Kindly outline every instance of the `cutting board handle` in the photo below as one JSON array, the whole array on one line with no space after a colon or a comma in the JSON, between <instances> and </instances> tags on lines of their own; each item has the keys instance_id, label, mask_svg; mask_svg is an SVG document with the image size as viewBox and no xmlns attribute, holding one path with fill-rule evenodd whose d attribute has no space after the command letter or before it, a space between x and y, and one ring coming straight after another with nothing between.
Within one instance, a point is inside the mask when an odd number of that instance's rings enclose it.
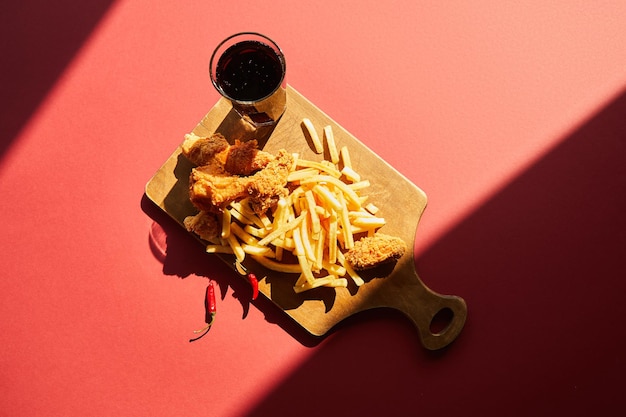
<instances>
[{"instance_id":1,"label":"cutting board handle","mask_svg":"<svg viewBox=\"0 0 626 417\"><path fill-rule=\"evenodd\" d=\"M465 301L460 297L452 295L441 295L429 289L420 281L420 285L409 286L410 290L404 292L405 300L401 309L411 320L417 328L423 346L430 350L438 350L448 345L455 340L463 328L467 317L467 306Z\"/></svg>"}]
</instances>

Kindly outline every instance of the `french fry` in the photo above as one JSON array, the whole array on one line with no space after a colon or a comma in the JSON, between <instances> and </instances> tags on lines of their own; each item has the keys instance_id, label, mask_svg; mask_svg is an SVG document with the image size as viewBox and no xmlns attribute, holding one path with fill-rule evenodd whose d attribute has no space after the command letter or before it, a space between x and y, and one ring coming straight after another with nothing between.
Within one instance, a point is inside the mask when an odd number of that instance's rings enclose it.
<instances>
[{"instance_id":1,"label":"french fry","mask_svg":"<svg viewBox=\"0 0 626 417\"><path fill-rule=\"evenodd\" d=\"M311 141L315 153L319 154L323 153L323 146L320 140L314 125L307 117L302 120L302 125L304 129L305 133Z\"/></svg>"},{"instance_id":2,"label":"french fry","mask_svg":"<svg viewBox=\"0 0 626 417\"><path fill-rule=\"evenodd\" d=\"M241 263L245 258L245 252L243 248L236 238L233 234L230 234L228 238L226 239L236 257L237 261Z\"/></svg>"},{"instance_id":3,"label":"french fry","mask_svg":"<svg viewBox=\"0 0 626 417\"><path fill-rule=\"evenodd\" d=\"M339 287L347 287L347 279L340 279L335 276L329 275L328 276L315 279L313 282L307 282L301 285L295 285L294 290L297 294L311 289L318 288L322 286Z\"/></svg>"},{"instance_id":4,"label":"french fry","mask_svg":"<svg viewBox=\"0 0 626 417\"><path fill-rule=\"evenodd\" d=\"M230 228L232 233L234 234L243 242L250 245L256 245L258 244L258 240L239 226L239 224L233 222Z\"/></svg>"},{"instance_id":5,"label":"french fry","mask_svg":"<svg viewBox=\"0 0 626 417\"><path fill-rule=\"evenodd\" d=\"M271 229L272 225L272 222L266 213L261 213L257 215L262 224L264 225L265 229Z\"/></svg>"},{"instance_id":6,"label":"french fry","mask_svg":"<svg viewBox=\"0 0 626 417\"><path fill-rule=\"evenodd\" d=\"M376 215L379 211L379 209L375 204L371 203L370 203L365 206L365 208L366 210L373 215Z\"/></svg>"},{"instance_id":7,"label":"french fry","mask_svg":"<svg viewBox=\"0 0 626 417\"><path fill-rule=\"evenodd\" d=\"M379 228L385 225L386 223L384 218L376 217L368 217L363 216L353 219L351 222L352 225L367 228Z\"/></svg>"},{"instance_id":8,"label":"french fry","mask_svg":"<svg viewBox=\"0 0 626 417\"><path fill-rule=\"evenodd\" d=\"M247 198L243 200L238 202L233 202L229 205L244 217L244 223L250 224L254 224L261 228L265 227L266 225L260 217L250 207ZM230 214L233 214L232 210Z\"/></svg>"},{"instance_id":9,"label":"french fry","mask_svg":"<svg viewBox=\"0 0 626 417\"><path fill-rule=\"evenodd\" d=\"M251 210L247 210L243 204L239 202L232 202L229 209L230 215L241 223L247 225L254 225L263 229L264 225L258 217Z\"/></svg>"},{"instance_id":10,"label":"french fry","mask_svg":"<svg viewBox=\"0 0 626 417\"><path fill-rule=\"evenodd\" d=\"M328 125L323 128L323 136L329 152L330 161L334 164L339 163L339 154L335 142L332 126Z\"/></svg>"},{"instance_id":11,"label":"french fry","mask_svg":"<svg viewBox=\"0 0 626 417\"><path fill-rule=\"evenodd\" d=\"M328 206L335 211L339 211L342 209L342 205L332 192L326 187L317 184L313 186L312 191L318 196L320 200L326 202L326 206Z\"/></svg>"},{"instance_id":12,"label":"french fry","mask_svg":"<svg viewBox=\"0 0 626 417\"><path fill-rule=\"evenodd\" d=\"M356 235L365 233L369 235L374 234L378 228L374 227L365 227L352 225L351 227L352 229L353 235Z\"/></svg>"},{"instance_id":13,"label":"french fry","mask_svg":"<svg viewBox=\"0 0 626 417\"><path fill-rule=\"evenodd\" d=\"M343 278L336 278L331 280L323 286L332 287L347 287L348 283L347 279Z\"/></svg>"},{"instance_id":14,"label":"french fry","mask_svg":"<svg viewBox=\"0 0 626 417\"><path fill-rule=\"evenodd\" d=\"M297 287L304 287L308 282L306 276L303 274L305 273L301 273L298 278L295 284L294 285L294 289Z\"/></svg>"},{"instance_id":15,"label":"french fry","mask_svg":"<svg viewBox=\"0 0 626 417\"><path fill-rule=\"evenodd\" d=\"M291 222L287 222L283 224L277 229L276 229L270 233L260 241L257 243L261 246L267 245L269 243L274 239L287 232L288 231L293 230L298 227L298 226L305 216L301 215ZM306 215L306 213L303 214Z\"/></svg>"},{"instance_id":16,"label":"french fry","mask_svg":"<svg viewBox=\"0 0 626 417\"><path fill-rule=\"evenodd\" d=\"M296 166L314 169L325 172L327 174L337 178L341 177L341 172L332 164L325 164L321 162L312 161L308 160L300 159L296 162ZM288 179L289 182L289 176Z\"/></svg>"},{"instance_id":17,"label":"french fry","mask_svg":"<svg viewBox=\"0 0 626 417\"><path fill-rule=\"evenodd\" d=\"M303 187L300 186L294 189L293 189L289 196L288 203L288 207L293 210L295 215L300 215L301 209L300 201L303 196L305 191Z\"/></svg>"},{"instance_id":18,"label":"french fry","mask_svg":"<svg viewBox=\"0 0 626 417\"><path fill-rule=\"evenodd\" d=\"M323 269L324 269L330 274L338 276L345 276L347 272L346 268L341 265L339 265L335 263L331 264L324 260L323 265Z\"/></svg>"},{"instance_id":19,"label":"french fry","mask_svg":"<svg viewBox=\"0 0 626 417\"><path fill-rule=\"evenodd\" d=\"M288 201L284 198L280 198L277 204L276 210L274 214L273 225L272 227L275 229L286 222L288 211Z\"/></svg>"},{"instance_id":20,"label":"french fry","mask_svg":"<svg viewBox=\"0 0 626 417\"><path fill-rule=\"evenodd\" d=\"M355 191L361 190L370 186L371 185L369 181L370 180L361 180L361 181L347 185L349 188Z\"/></svg>"},{"instance_id":21,"label":"french fry","mask_svg":"<svg viewBox=\"0 0 626 417\"><path fill-rule=\"evenodd\" d=\"M338 220L341 227L342 233L343 238L344 248L348 250L354 248L354 239L348 212L348 209L346 204L346 200L342 194L339 194L339 199L343 209L339 212L339 216Z\"/></svg>"},{"instance_id":22,"label":"french fry","mask_svg":"<svg viewBox=\"0 0 626 417\"><path fill-rule=\"evenodd\" d=\"M274 214L273 228L276 229L282 224L286 223L288 212L286 199L282 198L278 201L276 210ZM276 246L275 255L276 259L280 261L283 259L283 250L285 249L283 245L276 243L277 239L284 240L285 234L283 233L274 241Z\"/></svg>"},{"instance_id":23,"label":"french fry","mask_svg":"<svg viewBox=\"0 0 626 417\"><path fill-rule=\"evenodd\" d=\"M342 163L344 168L347 168L352 169L352 164L350 156L348 147L347 146L343 146L340 150L340 154L341 160Z\"/></svg>"},{"instance_id":24,"label":"french fry","mask_svg":"<svg viewBox=\"0 0 626 417\"><path fill-rule=\"evenodd\" d=\"M372 235L386 223L384 218L378 216L379 208L372 203L366 203L368 196L361 193L371 185L353 167L348 147L344 146L338 149L331 125L323 127L323 144L312 122L308 119L302 119L303 133L308 136L315 153L323 153L325 144L328 159L317 161L300 158L300 154L294 154L294 162L287 177L289 195L279 199L274 209L258 214L252 208L248 198L233 203L221 214L220 237L206 247L206 252L235 254L236 264L241 264L247 255L262 266L272 271L299 275L293 290L298 293L320 287L346 287L351 282L358 286L364 285L364 280L346 260L344 252L354 247L355 235ZM293 255L298 262L287 263L286 254Z\"/></svg>"},{"instance_id":25,"label":"french fry","mask_svg":"<svg viewBox=\"0 0 626 417\"><path fill-rule=\"evenodd\" d=\"M314 175L318 175L320 173L320 169L312 168L304 168L306 169L297 170L290 172L290 173L287 178L287 182L297 182L312 176Z\"/></svg>"},{"instance_id":26,"label":"french fry","mask_svg":"<svg viewBox=\"0 0 626 417\"><path fill-rule=\"evenodd\" d=\"M300 264L289 264L272 260L263 256L252 255L252 258L261 265L266 268L277 272L290 273L301 273L303 272Z\"/></svg>"},{"instance_id":27,"label":"french fry","mask_svg":"<svg viewBox=\"0 0 626 417\"><path fill-rule=\"evenodd\" d=\"M318 206L315 207L315 210L317 214L320 219L320 221L323 219L328 219L326 218L330 217L330 213L327 208L323 207L318 205Z\"/></svg>"},{"instance_id":28,"label":"french fry","mask_svg":"<svg viewBox=\"0 0 626 417\"><path fill-rule=\"evenodd\" d=\"M272 241L272 245L275 246L276 250L276 258L277 260L281 260L283 258L279 258L278 253L279 253L279 249L286 250L292 252L295 250L295 243L293 239L294 238L284 238L284 239L280 237L273 240Z\"/></svg>"},{"instance_id":29,"label":"french fry","mask_svg":"<svg viewBox=\"0 0 626 417\"><path fill-rule=\"evenodd\" d=\"M206 246L206 252L209 253L221 253L232 254L234 253L231 247L229 246L218 245L214 244L211 244Z\"/></svg>"},{"instance_id":30,"label":"french fry","mask_svg":"<svg viewBox=\"0 0 626 417\"><path fill-rule=\"evenodd\" d=\"M333 211L331 214L329 223L328 232L328 263L334 264L337 260L337 255L338 249L337 245L338 233L338 222L336 213Z\"/></svg>"},{"instance_id":31,"label":"french fry","mask_svg":"<svg viewBox=\"0 0 626 417\"><path fill-rule=\"evenodd\" d=\"M253 225L245 225L243 229L245 231L249 234L253 236L258 238L262 238L264 237L268 234L268 230L264 228L262 229L257 227Z\"/></svg>"},{"instance_id":32,"label":"french fry","mask_svg":"<svg viewBox=\"0 0 626 417\"><path fill-rule=\"evenodd\" d=\"M262 247L255 245L247 244L243 243L241 246L243 250L246 254L257 256L262 256L268 258L275 258L275 252L270 249L268 246Z\"/></svg>"},{"instance_id":33,"label":"french fry","mask_svg":"<svg viewBox=\"0 0 626 417\"><path fill-rule=\"evenodd\" d=\"M312 232L311 236L314 240L318 240L321 229L320 219L319 218L316 209L317 204L312 190L307 190L305 193L305 197L307 205L307 210L309 214L311 220L310 224Z\"/></svg>"},{"instance_id":34,"label":"french fry","mask_svg":"<svg viewBox=\"0 0 626 417\"><path fill-rule=\"evenodd\" d=\"M229 210L223 210L222 215L222 220L221 237L223 238L227 238L230 234L231 218L231 214Z\"/></svg>"},{"instance_id":35,"label":"french fry","mask_svg":"<svg viewBox=\"0 0 626 417\"><path fill-rule=\"evenodd\" d=\"M364 283L364 281L357 272L353 269L351 265L347 262L343 253L339 252L338 255L338 260L346 269L347 274L349 275L357 286L362 286Z\"/></svg>"},{"instance_id":36,"label":"french fry","mask_svg":"<svg viewBox=\"0 0 626 417\"><path fill-rule=\"evenodd\" d=\"M235 268L236 270L239 274L244 276L247 275L247 270L240 262L236 261L235 264Z\"/></svg>"},{"instance_id":37,"label":"french fry","mask_svg":"<svg viewBox=\"0 0 626 417\"><path fill-rule=\"evenodd\" d=\"M296 228L292 230L294 243L294 252L293 250L294 255L299 256L305 256L305 252L304 245L302 240L301 231L299 227ZM306 216L302 216L303 222L305 217Z\"/></svg>"},{"instance_id":38,"label":"french fry","mask_svg":"<svg viewBox=\"0 0 626 417\"><path fill-rule=\"evenodd\" d=\"M340 180L334 177L327 175L315 175L301 182L301 184L320 183L329 183L336 187L340 189L345 196L350 207L356 209L360 209L361 203L358 195L355 190Z\"/></svg>"},{"instance_id":39,"label":"french fry","mask_svg":"<svg viewBox=\"0 0 626 417\"><path fill-rule=\"evenodd\" d=\"M360 175L351 168L346 166L341 171L341 172L350 182L355 183L356 183L362 180L361 179Z\"/></svg>"},{"instance_id":40,"label":"french fry","mask_svg":"<svg viewBox=\"0 0 626 417\"><path fill-rule=\"evenodd\" d=\"M308 217L305 217L301 223L298 229L302 243L304 254L309 261L313 264L316 262L315 253L310 237L308 224L309 222Z\"/></svg>"},{"instance_id":41,"label":"french fry","mask_svg":"<svg viewBox=\"0 0 626 417\"><path fill-rule=\"evenodd\" d=\"M250 219L249 219L245 216L239 211L233 207L231 202L231 208L227 210L230 212L231 218L233 218L237 220L241 223L247 225L251 225L255 223Z\"/></svg>"},{"instance_id":42,"label":"french fry","mask_svg":"<svg viewBox=\"0 0 626 417\"><path fill-rule=\"evenodd\" d=\"M312 285L315 281L315 277L313 275L310 262L308 260L305 255L297 255L298 262L302 270L302 272L307 282Z\"/></svg>"},{"instance_id":43,"label":"french fry","mask_svg":"<svg viewBox=\"0 0 626 417\"><path fill-rule=\"evenodd\" d=\"M362 210L354 211L350 211L349 214L349 218L352 220L362 217L370 218L374 218L376 217L367 211L367 210L363 209Z\"/></svg>"},{"instance_id":44,"label":"french fry","mask_svg":"<svg viewBox=\"0 0 626 417\"><path fill-rule=\"evenodd\" d=\"M314 262L313 266L316 271L318 271L324 268L324 252L326 241L326 231L323 229L321 229L318 238L315 242L315 246L314 250L315 250Z\"/></svg>"}]
</instances>

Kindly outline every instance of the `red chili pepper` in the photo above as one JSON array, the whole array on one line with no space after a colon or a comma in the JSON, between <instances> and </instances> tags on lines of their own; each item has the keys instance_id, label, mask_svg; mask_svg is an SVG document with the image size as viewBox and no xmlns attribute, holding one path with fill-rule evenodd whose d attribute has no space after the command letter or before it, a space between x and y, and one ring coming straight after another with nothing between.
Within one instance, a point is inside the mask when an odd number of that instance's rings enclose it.
<instances>
[{"instance_id":1,"label":"red chili pepper","mask_svg":"<svg viewBox=\"0 0 626 417\"><path fill-rule=\"evenodd\" d=\"M255 274L251 273L248 274L248 279L252 287L252 300L256 300L258 296L259 291L258 286L258 281Z\"/></svg>"},{"instance_id":2,"label":"red chili pepper","mask_svg":"<svg viewBox=\"0 0 626 417\"><path fill-rule=\"evenodd\" d=\"M207 288L206 298L205 299L208 316L207 322L210 327L213 323L216 315L216 303L215 290L213 281L210 282Z\"/></svg>"},{"instance_id":3,"label":"red chili pepper","mask_svg":"<svg viewBox=\"0 0 626 417\"><path fill-rule=\"evenodd\" d=\"M206 321L207 325L202 329L193 331L197 334L202 333L201 335L197 337L190 340L190 342L197 340L205 335L210 329L215 319L216 313L216 305L215 290L213 281L209 281L209 284L206 291L205 301L206 315Z\"/></svg>"}]
</instances>

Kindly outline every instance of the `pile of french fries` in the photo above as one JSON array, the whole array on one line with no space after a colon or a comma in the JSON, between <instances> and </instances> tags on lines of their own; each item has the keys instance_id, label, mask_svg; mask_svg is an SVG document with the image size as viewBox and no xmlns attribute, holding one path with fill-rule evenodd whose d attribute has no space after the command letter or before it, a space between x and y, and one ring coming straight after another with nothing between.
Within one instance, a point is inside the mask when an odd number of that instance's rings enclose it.
<instances>
[{"instance_id":1,"label":"pile of french fries","mask_svg":"<svg viewBox=\"0 0 626 417\"><path fill-rule=\"evenodd\" d=\"M294 190L286 197L279 200L275 209L268 213L256 214L245 200L231 203L227 210L223 211L221 222L222 227L220 243L207 245L206 251L212 253L233 253L239 266L248 255L269 270L300 275L293 288L298 293L322 286L331 287L347 287L349 278L359 287L365 282L345 259L344 252L353 248L356 235L372 235L385 224L385 219L377 215L378 209L362 192L371 184L353 169L348 148L336 146L332 126L325 126L320 137L310 119L303 119L302 124L303 132L309 139L316 154L323 154L327 149L327 157L320 162L300 158L298 154L294 154L294 163L288 178L288 188Z\"/></svg>"}]
</instances>

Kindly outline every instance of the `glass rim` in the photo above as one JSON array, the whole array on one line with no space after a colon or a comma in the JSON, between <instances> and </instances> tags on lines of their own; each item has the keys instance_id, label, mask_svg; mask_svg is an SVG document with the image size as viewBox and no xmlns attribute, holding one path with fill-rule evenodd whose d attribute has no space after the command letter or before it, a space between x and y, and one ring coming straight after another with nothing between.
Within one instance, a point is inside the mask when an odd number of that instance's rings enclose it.
<instances>
[{"instance_id":1,"label":"glass rim","mask_svg":"<svg viewBox=\"0 0 626 417\"><path fill-rule=\"evenodd\" d=\"M212 52L209 64L209 70L211 82L218 92L224 97L234 102L246 105L250 105L257 103L266 99L273 95L283 84L286 76L286 61L283 51L277 43L266 35L257 32L249 31L240 32L230 35L219 43ZM246 36L257 36L269 42L269 46L273 48L277 53L282 69L281 77L275 88L265 96L255 100L238 100L229 96L219 85L216 79L216 75L213 70L214 65L214 61L219 61L220 57L216 57L217 52L227 43L237 37Z\"/></svg>"}]
</instances>

